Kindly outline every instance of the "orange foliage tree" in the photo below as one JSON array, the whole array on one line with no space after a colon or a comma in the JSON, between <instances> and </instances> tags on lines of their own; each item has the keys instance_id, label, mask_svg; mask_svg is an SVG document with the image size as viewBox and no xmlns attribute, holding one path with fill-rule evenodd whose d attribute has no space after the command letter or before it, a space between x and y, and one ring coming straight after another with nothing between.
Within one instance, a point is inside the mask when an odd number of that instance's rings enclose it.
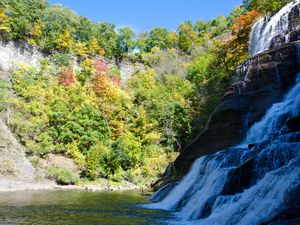
<instances>
[{"instance_id":1,"label":"orange foliage tree","mask_svg":"<svg viewBox=\"0 0 300 225\"><path fill-rule=\"evenodd\" d=\"M235 22L231 29L232 33L232 37L225 45L224 51L226 52L226 59L228 67L230 70L234 70L237 66L238 65L249 57L248 50L249 39L252 27L255 21L260 17L260 13L258 11L254 10L253 10L236 18Z\"/></svg>"},{"instance_id":2,"label":"orange foliage tree","mask_svg":"<svg viewBox=\"0 0 300 225\"><path fill-rule=\"evenodd\" d=\"M99 59L95 61L94 66L95 75L94 80L94 87L96 92L101 92L105 91L105 83L109 81L113 82L114 84L119 86L120 84L120 77L114 72L110 70L108 66L102 59Z\"/></svg>"},{"instance_id":3,"label":"orange foliage tree","mask_svg":"<svg viewBox=\"0 0 300 225\"><path fill-rule=\"evenodd\" d=\"M245 33L245 32L249 34L251 31L252 26L253 24L257 19L260 15L259 11L253 10L244 15L243 14L236 18L235 22L232 28L231 29L233 34L241 35L241 33Z\"/></svg>"},{"instance_id":4,"label":"orange foliage tree","mask_svg":"<svg viewBox=\"0 0 300 225\"><path fill-rule=\"evenodd\" d=\"M106 95L109 91L109 88L107 84L107 83L109 80L109 68L107 64L101 59L99 59L94 62L94 73L95 75L93 81L94 91L99 94L103 94L106 93Z\"/></svg>"},{"instance_id":5,"label":"orange foliage tree","mask_svg":"<svg viewBox=\"0 0 300 225\"><path fill-rule=\"evenodd\" d=\"M109 68L107 64L101 59L97 59L99 60L96 60L94 64L95 74L97 76L105 76L109 77Z\"/></svg>"},{"instance_id":6,"label":"orange foliage tree","mask_svg":"<svg viewBox=\"0 0 300 225\"><path fill-rule=\"evenodd\" d=\"M71 86L76 82L75 72L74 69L74 65L69 66L71 67L65 67L67 66L62 67L61 70L59 77L60 84L61 84L66 87Z\"/></svg>"}]
</instances>

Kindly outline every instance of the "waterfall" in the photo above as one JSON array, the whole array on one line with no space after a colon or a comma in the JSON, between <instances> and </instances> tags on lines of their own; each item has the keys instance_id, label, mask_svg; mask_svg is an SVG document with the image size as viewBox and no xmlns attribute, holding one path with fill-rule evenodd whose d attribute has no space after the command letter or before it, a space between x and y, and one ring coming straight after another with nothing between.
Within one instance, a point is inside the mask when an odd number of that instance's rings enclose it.
<instances>
[{"instance_id":1,"label":"waterfall","mask_svg":"<svg viewBox=\"0 0 300 225\"><path fill-rule=\"evenodd\" d=\"M244 143L254 143L263 141L276 131L279 131L280 127L283 125L284 119L290 116L296 116L300 107L300 73L297 77L297 82L293 89L289 92L282 102L273 104L273 105L267 112L263 119L259 122L253 125L249 131L246 139Z\"/></svg>"},{"instance_id":2,"label":"waterfall","mask_svg":"<svg viewBox=\"0 0 300 225\"><path fill-rule=\"evenodd\" d=\"M157 191L150 199L157 203L143 205L147 208L169 210L174 214L174 221L166 221L170 224L228 225L265 224L272 222L276 224L284 224L281 219L290 218L300 218L300 136L300 131L290 131L286 121L300 116L300 72L294 86L279 103L273 104L262 119L253 125L248 131L245 139L241 144L218 152L212 155L200 157L194 162L190 172L166 194L167 186ZM251 35L250 50L252 55L267 50L271 47L273 38L280 34L287 35L288 25L288 15L291 10L300 1L298 0L287 5L277 14L272 17L259 20L254 26ZM239 68L239 74L248 75L243 63ZM280 77L278 69L276 66L276 77ZM300 53L298 44L298 63ZM240 85L235 88L242 88Z\"/></svg>"},{"instance_id":3,"label":"waterfall","mask_svg":"<svg viewBox=\"0 0 300 225\"><path fill-rule=\"evenodd\" d=\"M195 161L190 171L173 189L163 200L157 203L147 205L144 207L155 209L171 210L176 211L177 220L178 224L222 225L233 224L261 224L266 223L276 215L281 213L290 193L300 189L300 143L299 141L300 133L293 134L285 133L276 136L274 133L278 133L285 128L285 121L287 117L299 116L300 112L300 74L299 74L295 85L281 102L273 105L268 111L261 121L255 124L251 127L245 140L241 145L221 151L213 155L201 157ZM248 144L257 143L249 151ZM247 171L246 175L241 171ZM172 224L176 222L169 222Z\"/></svg>"},{"instance_id":4,"label":"waterfall","mask_svg":"<svg viewBox=\"0 0 300 225\"><path fill-rule=\"evenodd\" d=\"M292 8L299 4L300 0L296 0L288 4L284 7L276 14L274 16L270 17L263 18L257 21L253 27L252 31L250 36L249 51L252 56L270 49L274 45L282 44L277 42L287 43L289 41L288 28L288 18Z\"/></svg>"}]
</instances>

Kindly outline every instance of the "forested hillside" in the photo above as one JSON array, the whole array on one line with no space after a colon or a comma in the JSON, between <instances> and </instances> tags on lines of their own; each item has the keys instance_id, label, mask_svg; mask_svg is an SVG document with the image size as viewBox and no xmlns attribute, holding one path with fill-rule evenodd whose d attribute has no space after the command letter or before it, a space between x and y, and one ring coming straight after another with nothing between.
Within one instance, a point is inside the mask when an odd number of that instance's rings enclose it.
<instances>
[{"instance_id":1,"label":"forested hillside","mask_svg":"<svg viewBox=\"0 0 300 225\"><path fill-rule=\"evenodd\" d=\"M26 148L28 156L36 168L40 168L40 159L47 159L49 154L58 154L72 158L79 168L78 176L73 172L63 168L48 168L45 175L62 183L76 183L79 178L93 180L108 178L117 181L126 180L142 184L148 184L156 180L177 155L204 127L215 106L231 84L240 78L234 76L234 71L239 64L248 58L248 44L251 27L255 21L263 15L275 12L289 1L272 0L246 1L244 5L238 6L226 17L220 16L207 22L200 20L195 23L187 21L179 25L177 31L169 31L165 28L157 27L148 32L136 34L128 27L119 28L109 22L95 23L60 5L53 5L44 0L1 0L0 5L0 33L2 41L17 41L31 44L45 50L49 56L42 60L38 69L23 64L12 74L12 91L3 79L0 86L0 110L6 110L8 106L13 109L13 114L9 121L9 126ZM121 87L121 79L118 63L124 59L145 64L145 70L137 70ZM109 67L105 62L110 59L115 59L117 65ZM11 90L14 97L8 97Z\"/></svg>"}]
</instances>

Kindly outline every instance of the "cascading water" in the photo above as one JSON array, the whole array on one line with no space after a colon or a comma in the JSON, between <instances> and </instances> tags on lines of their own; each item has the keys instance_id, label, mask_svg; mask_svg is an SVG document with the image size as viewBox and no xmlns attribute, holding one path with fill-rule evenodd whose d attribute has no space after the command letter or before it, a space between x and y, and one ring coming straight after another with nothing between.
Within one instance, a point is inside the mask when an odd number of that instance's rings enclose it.
<instances>
[{"instance_id":1,"label":"cascading water","mask_svg":"<svg viewBox=\"0 0 300 225\"><path fill-rule=\"evenodd\" d=\"M181 218L179 224L185 224L189 223L205 225L218 224L262 224L267 222L274 215L281 210L282 205L290 192L296 188L300 188L300 143L292 140L298 140L300 133L280 135L281 130L285 128L284 118L298 116L300 113L300 75L299 75L295 86L287 95L282 102L273 105L261 121L252 126L245 141L242 145L219 152L214 155L202 157L195 161L191 170L187 176L160 202L145 206L152 208L178 211L177 215ZM244 174L248 177L243 178L241 172L243 167L252 166L254 168L252 173ZM248 144L258 143L249 151Z\"/></svg>"},{"instance_id":2,"label":"cascading water","mask_svg":"<svg viewBox=\"0 0 300 225\"><path fill-rule=\"evenodd\" d=\"M176 221L168 221L172 224L228 225L267 224L274 222L274 224L284 224L285 218L300 220L300 129L291 131L287 121L296 118L300 118L300 72L295 85L283 99L280 103L276 103L270 108L262 119L250 128L245 139L240 145L224 150L212 155L201 157L195 161L189 173L167 193L162 193L163 188L154 194L150 199L159 202L144 206L149 208L175 211ZM255 30L267 41L272 39L272 35L276 36L278 30L287 29L285 24L288 11L297 4L293 2L285 7L267 23L259 22L254 26L252 36ZM258 45L254 53L266 50L270 43L262 44L257 36ZM266 34L271 35L268 40Z\"/></svg>"},{"instance_id":3,"label":"cascading water","mask_svg":"<svg viewBox=\"0 0 300 225\"><path fill-rule=\"evenodd\" d=\"M288 25L288 17L290 12L292 8L298 5L300 1L297 0L290 3L283 8L276 14L274 16L270 17L263 18L256 22L253 28L251 33L249 47L249 51L252 56L270 49L273 44L278 44L278 42L286 43L289 42Z\"/></svg>"},{"instance_id":4,"label":"cascading water","mask_svg":"<svg viewBox=\"0 0 300 225\"><path fill-rule=\"evenodd\" d=\"M282 102L274 104L268 111L263 119L259 122L253 125L249 131L246 139L244 143L254 143L263 141L267 139L270 135L279 130L281 126L283 126L284 121L285 118L295 116L299 113L300 105L300 74L297 78L297 83L295 86L288 94Z\"/></svg>"}]
</instances>

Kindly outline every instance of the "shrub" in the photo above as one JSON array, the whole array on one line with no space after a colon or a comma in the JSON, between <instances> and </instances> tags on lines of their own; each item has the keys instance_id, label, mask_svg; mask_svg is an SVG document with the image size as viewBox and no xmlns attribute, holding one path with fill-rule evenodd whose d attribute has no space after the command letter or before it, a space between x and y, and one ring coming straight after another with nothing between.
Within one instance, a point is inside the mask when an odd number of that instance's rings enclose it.
<instances>
[{"instance_id":1,"label":"shrub","mask_svg":"<svg viewBox=\"0 0 300 225\"><path fill-rule=\"evenodd\" d=\"M0 79L0 111L1 111L7 108L8 98L9 94L8 93L8 87L7 82L2 79Z\"/></svg>"},{"instance_id":2,"label":"shrub","mask_svg":"<svg viewBox=\"0 0 300 225\"><path fill-rule=\"evenodd\" d=\"M93 180L102 176L102 177L107 176L106 172L105 171L105 166L106 166L105 162L109 153L109 148L104 145L100 143L90 148L92 149L90 149L87 155L86 160L86 175Z\"/></svg>"},{"instance_id":3,"label":"shrub","mask_svg":"<svg viewBox=\"0 0 300 225\"><path fill-rule=\"evenodd\" d=\"M75 184L75 183L79 181L79 176L70 170L66 168L53 167L48 170L48 178L51 179L55 180L58 184L65 185Z\"/></svg>"}]
</instances>

